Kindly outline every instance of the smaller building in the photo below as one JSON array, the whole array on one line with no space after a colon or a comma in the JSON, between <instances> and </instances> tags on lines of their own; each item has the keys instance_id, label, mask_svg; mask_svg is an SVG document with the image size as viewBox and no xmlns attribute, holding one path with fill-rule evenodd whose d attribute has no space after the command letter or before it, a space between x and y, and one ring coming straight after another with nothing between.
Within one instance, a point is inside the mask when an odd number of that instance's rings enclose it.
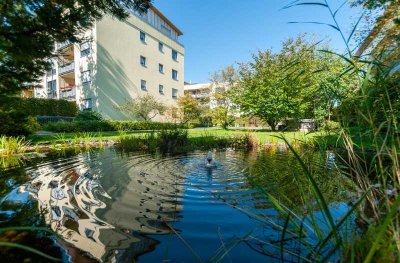
<instances>
[{"instance_id":1,"label":"smaller building","mask_svg":"<svg viewBox=\"0 0 400 263\"><path fill-rule=\"evenodd\" d=\"M209 105L210 103L210 96L212 91L211 86L212 88L212 83L191 83L185 82L184 89L184 95L189 95L196 99L200 101L201 104L205 105Z\"/></svg>"}]
</instances>

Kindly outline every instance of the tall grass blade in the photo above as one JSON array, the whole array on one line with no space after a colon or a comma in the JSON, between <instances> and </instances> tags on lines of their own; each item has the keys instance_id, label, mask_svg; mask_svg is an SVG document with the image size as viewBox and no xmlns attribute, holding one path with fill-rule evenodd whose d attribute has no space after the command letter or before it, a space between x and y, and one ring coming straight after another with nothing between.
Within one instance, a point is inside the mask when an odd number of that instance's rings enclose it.
<instances>
[{"instance_id":1,"label":"tall grass blade","mask_svg":"<svg viewBox=\"0 0 400 263\"><path fill-rule=\"evenodd\" d=\"M3 246L12 247L24 250L38 255L50 260L55 261L61 261L60 259L53 257L42 252L38 250L28 246L22 245L17 243L7 242L0 242L0 247Z\"/></svg>"}]
</instances>

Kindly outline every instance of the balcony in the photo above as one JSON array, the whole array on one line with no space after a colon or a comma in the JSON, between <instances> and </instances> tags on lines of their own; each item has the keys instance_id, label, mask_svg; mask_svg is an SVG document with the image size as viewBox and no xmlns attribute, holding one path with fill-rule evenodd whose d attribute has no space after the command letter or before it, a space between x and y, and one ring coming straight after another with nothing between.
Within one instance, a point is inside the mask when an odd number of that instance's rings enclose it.
<instances>
[{"instance_id":1,"label":"balcony","mask_svg":"<svg viewBox=\"0 0 400 263\"><path fill-rule=\"evenodd\" d=\"M61 88L60 91L60 99L71 100L75 101L76 99L76 87L69 87L65 89Z\"/></svg>"},{"instance_id":2,"label":"balcony","mask_svg":"<svg viewBox=\"0 0 400 263\"><path fill-rule=\"evenodd\" d=\"M59 50L69 47L71 44L72 46L72 42L68 40L66 40L66 41L58 43L56 43L56 49Z\"/></svg>"},{"instance_id":3,"label":"balcony","mask_svg":"<svg viewBox=\"0 0 400 263\"><path fill-rule=\"evenodd\" d=\"M75 66L74 62L69 62L71 63L60 65L59 68L59 75L65 74L71 72L73 72L75 70Z\"/></svg>"},{"instance_id":4,"label":"balcony","mask_svg":"<svg viewBox=\"0 0 400 263\"><path fill-rule=\"evenodd\" d=\"M209 95L209 93L202 93L204 92L200 93L191 94L192 98L198 99L207 98Z\"/></svg>"}]
</instances>

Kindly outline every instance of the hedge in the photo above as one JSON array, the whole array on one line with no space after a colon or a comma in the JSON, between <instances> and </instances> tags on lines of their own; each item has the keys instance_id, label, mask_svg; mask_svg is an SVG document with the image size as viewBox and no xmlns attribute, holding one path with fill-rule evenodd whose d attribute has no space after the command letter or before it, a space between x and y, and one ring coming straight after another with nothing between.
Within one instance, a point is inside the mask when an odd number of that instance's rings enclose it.
<instances>
[{"instance_id":1,"label":"hedge","mask_svg":"<svg viewBox=\"0 0 400 263\"><path fill-rule=\"evenodd\" d=\"M6 97L0 99L0 109L4 112L12 111L25 113L31 116L67 116L72 117L77 115L79 109L75 102L63 100L43 99L35 98Z\"/></svg>"},{"instance_id":2,"label":"hedge","mask_svg":"<svg viewBox=\"0 0 400 263\"><path fill-rule=\"evenodd\" d=\"M43 129L47 131L56 132L58 133L63 132L86 132L109 131L122 131L145 130L158 130L178 128L188 128L188 125L184 124L163 123L157 122L131 121L120 121L102 120L100 121L80 121L68 122L62 121L53 123L49 123L44 125Z\"/></svg>"}]
</instances>

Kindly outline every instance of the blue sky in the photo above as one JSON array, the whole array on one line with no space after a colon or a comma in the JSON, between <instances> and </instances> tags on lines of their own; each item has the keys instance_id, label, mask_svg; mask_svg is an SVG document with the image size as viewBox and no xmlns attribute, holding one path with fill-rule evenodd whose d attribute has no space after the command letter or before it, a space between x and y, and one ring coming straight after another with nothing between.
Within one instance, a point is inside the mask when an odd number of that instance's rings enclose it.
<instances>
[{"instance_id":1,"label":"blue sky","mask_svg":"<svg viewBox=\"0 0 400 263\"><path fill-rule=\"evenodd\" d=\"M332 22L329 12L324 7L308 6L302 6L281 10L283 6L293 1L277 0L154 0L154 5L161 11L179 28L183 31L184 35L179 40L185 47L185 81L198 82L208 82L210 73L225 66L239 62L248 62L251 58L251 54L259 50L272 49L278 51L282 41L288 38L306 32L313 35L319 40L330 40L330 46L338 51L344 51L343 41L336 31L326 26L310 24L288 24L292 21L305 21ZM350 33L351 27L359 17L360 10L346 5L340 11L338 19L346 34ZM339 7L343 0L328 0L333 7Z\"/></svg>"}]
</instances>

